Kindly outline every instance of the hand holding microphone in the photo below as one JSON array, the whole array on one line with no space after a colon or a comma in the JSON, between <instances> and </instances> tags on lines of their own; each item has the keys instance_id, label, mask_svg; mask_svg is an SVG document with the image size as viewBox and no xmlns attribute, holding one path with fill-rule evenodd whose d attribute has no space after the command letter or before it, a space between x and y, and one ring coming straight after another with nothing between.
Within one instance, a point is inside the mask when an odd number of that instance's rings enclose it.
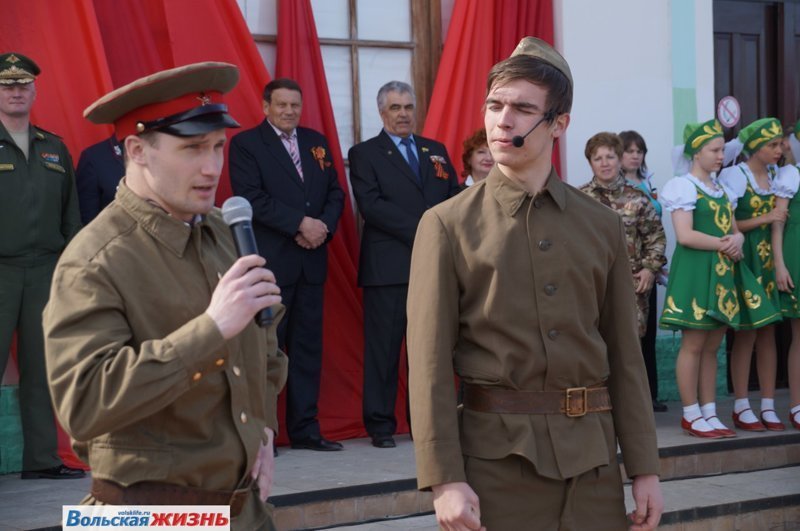
<instances>
[{"instance_id":1,"label":"hand holding microphone","mask_svg":"<svg viewBox=\"0 0 800 531\"><path fill-rule=\"evenodd\" d=\"M206 313L215 321L225 339L229 339L241 332L254 316L257 324L263 327L272 323L271 306L281 301L280 290L272 272L264 268L266 261L258 253L252 226L252 208L246 199L239 197L230 197L223 205L223 218L231 229L239 258L221 278L213 294Z\"/></svg>"}]
</instances>

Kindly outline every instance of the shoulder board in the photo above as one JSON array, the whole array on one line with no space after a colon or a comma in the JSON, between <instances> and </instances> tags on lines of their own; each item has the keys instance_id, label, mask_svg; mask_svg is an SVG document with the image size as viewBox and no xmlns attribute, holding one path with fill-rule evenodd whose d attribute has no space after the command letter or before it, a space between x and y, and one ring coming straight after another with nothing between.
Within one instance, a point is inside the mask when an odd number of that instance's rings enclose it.
<instances>
[{"instance_id":1,"label":"shoulder board","mask_svg":"<svg viewBox=\"0 0 800 531\"><path fill-rule=\"evenodd\" d=\"M56 134L46 130L38 126L34 125L35 133L36 137L42 140L46 139L47 135L57 138L59 139L63 138Z\"/></svg>"}]
</instances>

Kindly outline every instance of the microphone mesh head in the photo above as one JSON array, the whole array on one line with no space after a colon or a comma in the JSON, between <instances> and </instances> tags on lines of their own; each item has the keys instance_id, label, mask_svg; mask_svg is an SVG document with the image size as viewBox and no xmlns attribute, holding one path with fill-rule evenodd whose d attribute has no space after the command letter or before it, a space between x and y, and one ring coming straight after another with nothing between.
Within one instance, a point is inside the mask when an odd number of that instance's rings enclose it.
<instances>
[{"instance_id":1,"label":"microphone mesh head","mask_svg":"<svg viewBox=\"0 0 800 531\"><path fill-rule=\"evenodd\" d=\"M242 221L252 221L253 212L252 207L248 200L239 196L234 196L227 199L222 206L222 215L225 222L229 226Z\"/></svg>"},{"instance_id":2,"label":"microphone mesh head","mask_svg":"<svg viewBox=\"0 0 800 531\"><path fill-rule=\"evenodd\" d=\"M512 138L512 145L518 148L523 146L525 138L522 136L517 135Z\"/></svg>"}]
</instances>

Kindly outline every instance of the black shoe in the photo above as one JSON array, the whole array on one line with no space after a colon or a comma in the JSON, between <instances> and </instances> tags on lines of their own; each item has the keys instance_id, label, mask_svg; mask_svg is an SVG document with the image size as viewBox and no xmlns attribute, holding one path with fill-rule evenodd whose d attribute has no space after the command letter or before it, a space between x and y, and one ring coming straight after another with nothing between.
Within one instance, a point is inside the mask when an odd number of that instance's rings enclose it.
<instances>
[{"instance_id":1,"label":"black shoe","mask_svg":"<svg viewBox=\"0 0 800 531\"><path fill-rule=\"evenodd\" d=\"M21 479L78 479L87 476L84 470L68 467L62 464L61 465L47 469L31 471L23 471L21 474Z\"/></svg>"},{"instance_id":2,"label":"black shoe","mask_svg":"<svg viewBox=\"0 0 800 531\"><path fill-rule=\"evenodd\" d=\"M666 404L657 400L654 399L652 402L653 411L656 412L664 412L668 411L668 408Z\"/></svg>"},{"instance_id":3,"label":"black shoe","mask_svg":"<svg viewBox=\"0 0 800 531\"><path fill-rule=\"evenodd\" d=\"M343 450L343 445L337 442L328 440L322 437L312 437L301 440L291 442L291 448L296 449L304 449L318 451L338 451Z\"/></svg>"},{"instance_id":4,"label":"black shoe","mask_svg":"<svg viewBox=\"0 0 800 531\"><path fill-rule=\"evenodd\" d=\"M396 448L396 443L391 435L377 435L372 437L372 445L377 448L387 449L388 448Z\"/></svg>"},{"instance_id":5,"label":"black shoe","mask_svg":"<svg viewBox=\"0 0 800 531\"><path fill-rule=\"evenodd\" d=\"M277 446L273 446L273 457L277 457L279 456L279 452Z\"/></svg>"}]
</instances>

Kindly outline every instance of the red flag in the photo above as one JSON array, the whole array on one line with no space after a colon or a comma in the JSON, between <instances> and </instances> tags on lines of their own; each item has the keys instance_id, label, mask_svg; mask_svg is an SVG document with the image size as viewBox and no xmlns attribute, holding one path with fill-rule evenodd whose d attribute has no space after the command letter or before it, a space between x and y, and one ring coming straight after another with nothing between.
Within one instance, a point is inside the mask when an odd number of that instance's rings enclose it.
<instances>
[{"instance_id":1,"label":"red flag","mask_svg":"<svg viewBox=\"0 0 800 531\"><path fill-rule=\"evenodd\" d=\"M486 80L488 72L495 61L492 54L494 29L490 22L494 19L496 1L463 0L456 2L451 21L422 135L444 143L455 167L460 176L463 169L461 158L463 151L463 140L470 136L475 130L483 127L483 115L482 108L486 93Z\"/></svg>"},{"instance_id":2,"label":"red flag","mask_svg":"<svg viewBox=\"0 0 800 531\"><path fill-rule=\"evenodd\" d=\"M535 36L553 44L553 13L552 0L505 0L501 1L459 0L455 5L427 116L423 134L445 144L459 174L463 168L461 157L463 151L462 142L477 129L483 127L483 117L482 106L485 98L487 74L493 65L509 56L518 42L525 36ZM558 171L558 148L555 144L553 160Z\"/></svg>"},{"instance_id":3,"label":"red flag","mask_svg":"<svg viewBox=\"0 0 800 531\"><path fill-rule=\"evenodd\" d=\"M361 397L362 385L363 319L361 297L356 282L358 239L347 179L311 6L309 0L280 0L278 6L278 27L276 77L288 77L298 82L303 92L303 109L301 125L320 131L328 141L341 187L345 192L345 204L335 236L329 245L328 277L325 286L323 375L319 403L319 420L324 433L330 438L339 439L363 436Z\"/></svg>"},{"instance_id":4,"label":"red flag","mask_svg":"<svg viewBox=\"0 0 800 531\"><path fill-rule=\"evenodd\" d=\"M37 97L32 112L32 122L62 137L75 160L82 149L108 136L112 130L107 126L99 127L88 122L82 116L83 109L112 88L101 37L91 0L75 0L71 2L53 2L46 0L28 0L24 2L4 2L0 19L0 49L4 52L16 51L32 58L42 70L36 81ZM59 427L59 457L69 466L86 468L72 453L68 438Z\"/></svg>"},{"instance_id":5,"label":"red flag","mask_svg":"<svg viewBox=\"0 0 800 531\"><path fill-rule=\"evenodd\" d=\"M245 128L253 127L264 119L261 104L263 88L270 78L236 0L160 0L163 4L167 36L175 66L205 61L223 61L239 66L240 80L235 89L225 96L225 100L233 117ZM232 195L227 165L225 165L216 198L218 204ZM238 130L228 130L228 137L234 135Z\"/></svg>"}]
</instances>

